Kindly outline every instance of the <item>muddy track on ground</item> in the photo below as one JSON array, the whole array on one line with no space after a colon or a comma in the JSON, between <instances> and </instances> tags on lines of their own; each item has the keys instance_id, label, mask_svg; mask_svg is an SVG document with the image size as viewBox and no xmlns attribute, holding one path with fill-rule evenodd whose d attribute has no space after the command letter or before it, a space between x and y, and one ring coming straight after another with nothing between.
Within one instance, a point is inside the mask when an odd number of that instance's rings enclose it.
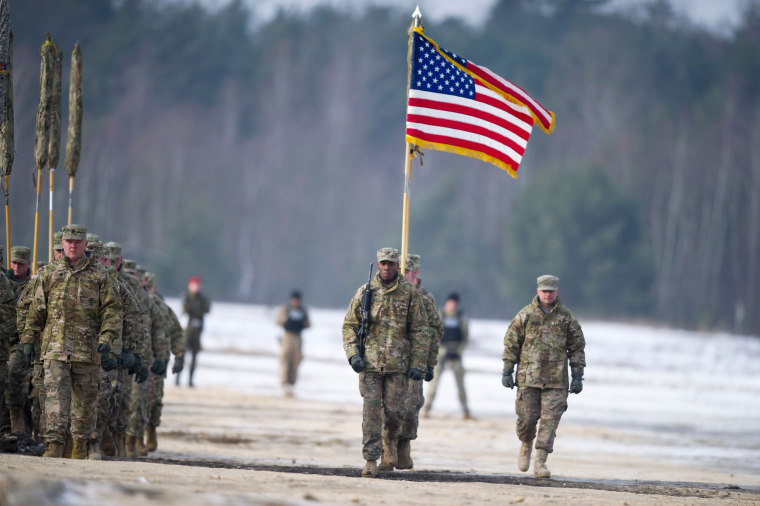
<instances>
[{"instance_id":1,"label":"muddy track on ground","mask_svg":"<svg viewBox=\"0 0 760 506\"><path fill-rule=\"evenodd\" d=\"M396 471L377 474L379 479L415 482L446 483L484 483L538 487L584 489L651 495L724 499L738 492L756 495L760 501L760 489L743 489L736 485L655 481L630 481L563 479L542 479L525 476L467 473L444 471ZM140 460L161 464L224 469L239 469L257 471L360 478L360 468L295 465L283 465L248 463L214 460L149 457Z\"/></svg>"}]
</instances>

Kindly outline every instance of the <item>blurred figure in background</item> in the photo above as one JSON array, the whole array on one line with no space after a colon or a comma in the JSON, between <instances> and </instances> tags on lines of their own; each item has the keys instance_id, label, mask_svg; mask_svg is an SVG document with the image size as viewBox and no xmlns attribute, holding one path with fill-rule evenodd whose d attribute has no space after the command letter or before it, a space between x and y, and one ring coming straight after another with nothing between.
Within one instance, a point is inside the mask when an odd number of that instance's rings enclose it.
<instances>
[{"instance_id":1,"label":"blurred figure in background","mask_svg":"<svg viewBox=\"0 0 760 506\"><path fill-rule=\"evenodd\" d=\"M281 358L281 382L284 396L293 397L293 388L297 379L298 367L302 360L302 344L301 333L303 329L310 327L310 323L307 310L301 303L301 294L297 291L292 291L288 304L281 307L277 317L276 324L283 327L285 332L281 342L282 349Z\"/></svg>"},{"instance_id":2,"label":"blurred figure in background","mask_svg":"<svg viewBox=\"0 0 760 506\"><path fill-rule=\"evenodd\" d=\"M443 334L440 341L438 360L429 388L423 416L428 416L434 400L441 375L446 368L450 368L454 373L458 390L459 398L465 420L473 419L468 408L464 380L465 372L462 361L462 353L467 344L469 336L468 319L459 308L459 295L453 291L446 299L441 315L441 319L443 327Z\"/></svg>"},{"instance_id":3,"label":"blurred figure in background","mask_svg":"<svg viewBox=\"0 0 760 506\"><path fill-rule=\"evenodd\" d=\"M193 379L196 366L196 358L198 353L201 349L201 335L203 328L204 315L210 311L210 301L201 291L202 282L200 277L196 275L189 279L187 293L183 295L183 312L189 316L188 324L185 329L185 350L191 351L191 361L189 369L189 386L193 388L194 384ZM180 385L180 373L176 374L176 385Z\"/></svg>"},{"instance_id":4,"label":"blurred figure in background","mask_svg":"<svg viewBox=\"0 0 760 506\"><path fill-rule=\"evenodd\" d=\"M552 476L546 465L547 455L553 451L553 443L562 414L566 411L568 392L577 394L581 392L585 360L585 339L579 323L558 297L558 277L551 275L543 275L537 278L537 294L529 305L520 310L512 320L505 336L503 357L504 367L502 381L503 386L511 389L517 386L516 405L517 420L516 427L518 437L522 443L518 459L518 469L524 472L528 470L534 437L536 452L533 471L537 478L548 478ZM516 385L513 377L514 367L519 364ZM572 371L572 382L568 382L568 360ZM536 431L537 423L540 418L540 425Z\"/></svg>"}]
</instances>

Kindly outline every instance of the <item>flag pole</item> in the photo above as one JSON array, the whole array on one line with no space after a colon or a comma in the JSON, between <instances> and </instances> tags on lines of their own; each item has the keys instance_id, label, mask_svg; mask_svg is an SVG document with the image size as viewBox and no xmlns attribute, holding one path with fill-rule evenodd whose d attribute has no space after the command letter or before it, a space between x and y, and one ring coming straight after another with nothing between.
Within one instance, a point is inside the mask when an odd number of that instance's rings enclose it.
<instances>
[{"instance_id":1,"label":"flag pole","mask_svg":"<svg viewBox=\"0 0 760 506\"><path fill-rule=\"evenodd\" d=\"M414 152L414 147L407 141L405 145L404 176L404 189L402 219L402 235L400 264L402 276L406 271L405 266L409 243L410 199L412 169L411 164ZM421 27L421 14L418 5L412 16L413 20L408 31L407 73L407 103L410 85L413 38L414 28Z\"/></svg>"}]
</instances>

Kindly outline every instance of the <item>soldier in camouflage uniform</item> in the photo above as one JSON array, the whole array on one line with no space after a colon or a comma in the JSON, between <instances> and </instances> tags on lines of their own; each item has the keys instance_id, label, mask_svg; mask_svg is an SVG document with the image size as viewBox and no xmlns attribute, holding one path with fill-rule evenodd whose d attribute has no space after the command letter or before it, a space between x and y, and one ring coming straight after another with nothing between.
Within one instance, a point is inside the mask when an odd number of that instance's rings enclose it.
<instances>
[{"instance_id":1,"label":"soldier in camouflage uniform","mask_svg":"<svg viewBox=\"0 0 760 506\"><path fill-rule=\"evenodd\" d=\"M178 374L182 370L184 363L184 339L183 330L178 318L174 312L157 292L155 282L155 274L148 272L145 276L145 283L153 299L160 307L163 313L165 325L165 334L170 346L170 351L174 356L173 373ZM148 418L145 446L147 451L151 452L157 450L157 428L160 424L163 405L162 401L164 394L164 385L166 374L167 363L163 363L163 374L154 374L149 377Z\"/></svg>"},{"instance_id":2,"label":"soldier in camouflage uniform","mask_svg":"<svg viewBox=\"0 0 760 506\"><path fill-rule=\"evenodd\" d=\"M199 276L192 276L188 283L188 292L183 297L183 312L189 316L187 327L185 329L185 349L191 351L191 361L189 369L189 387L194 386L193 379L196 366L196 359L197 355L201 349L201 337L203 326L204 315L210 311L210 301L201 291L201 280ZM177 375L175 384L180 385L180 375Z\"/></svg>"},{"instance_id":3,"label":"soldier in camouflage uniform","mask_svg":"<svg viewBox=\"0 0 760 506\"><path fill-rule=\"evenodd\" d=\"M100 367L107 370L115 368L121 351L122 305L111 277L103 266L86 255L86 227L79 225L64 226L62 239L65 256L42 271L34 289L25 328L20 338L20 349L30 362L35 357L34 342L37 333L42 335L41 356L44 361L44 373L46 426L44 436L46 443L45 457L58 457L62 455L65 436L69 425L74 442L71 458L86 459L88 445L97 441L95 405Z\"/></svg>"},{"instance_id":4,"label":"soldier in camouflage uniform","mask_svg":"<svg viewBox=\"0 0 760 506\"><path fill-rule=\"evenodd\" d=\"M443 326L443 333L438 354L438 363L433 381L431 382L425 406L425 416L428 416L435 398L440 378L445 369L450 368L454 373L458 390L459 400L466 420L472 420L473 418L469 411L464 380L465 371L462 360L462 354L469 340L469 330L468 319L459 308L459 295L454 291L447 298L440 316Z\"/></svg>"},{"instance_id":5,"label":"soldier in camouflage uniform","mask_svg":"<svg viewBox=\"0 0 760 506\"><path fill-rule=\"evenodd\" d=\"M382 248L377 253L378 273L369 285L372 296L369 330L366 336L364 357L360 354L358 333L362 317L362 299L366 285L359 288L351 301L343 323L343 346L350 365L359 375L359 387L363 400L363 453L366 463L362 473L362 477L374 477L377 473L377 459L381 456L383 438L387 441L388 463L394 467L397 463L397 446L406 409L405 404L409 389L408 380L419 381L425 376L429 352L429 342L427 328L427 316L421 299L416 289L399 274L399 251L391 248Z\"/></svg>"},{"instance_id":6,"label":"soldier in camouflage uniform","mask_svg":"<svg viewBox=\"0 0 760 506\"><path fill-rule=\"evenodd\" d=\"M552 475L546 465L547 454L552 452L554 439L562 414L566 411L568 391L576 394L581 392L585 360L585 340L580 325L568 308L563 306L559 297L559 277L544 274L537 279L537 296L513 318L504 339L503 361L504 365L502 384L511 390L515 385L513 374L515 365L519 366L517 372L517 384L518 390L516 398L517 434L522 443L518 459L518 468L523 472L528 470L534 437L536 439L536 456L534 462L535 477L548 478ZM572 384L568 380L568 360L572 371ZM539 418L540 422L537 435L536 426Z\"/></svg>"},{"instance_id":7,"label":"soldier in camouflage uniform","mask_svg":"<svg viewBox=\"0 0 760 506\"><path fill-rule=\"evenodd\" d=\"M150 364L149 374L145 375L143 380L133 384L129 406L130 415L127 429L126 452L128 457L146 456L148 452L144 443L144 436L148 421L148 404L150 385L150 375L164 375L169 356L169 347L165 332L166 324L163 312L155 300L148 292L144 285L142 280L138 278L139 286L135 291L146 296L147 305L149 309L150 335L150 341L145 348L142 358L143 365ZM136 262L132 260L123 260L123 269L134 277L138 275Z\"/></svg>"},{"instance_id":8,"label":"soldier in camouflage uniform","mask_svg":"<svg viewBox=\"0 0 760 506\"><path fill-rule=\"evenodd\" d=\"M5 419L6 413L5 400L5 396L8 385L8 363L10 348L10 343L16 334L16 296L12 282L8 279L4 271L0 273L0 406L0 411ZM0 263L2 263L2 254L3 248L0 246Z\"/></svg>"},{"instance_id":9,"label":"soldier in camouflage uniform","mask_svg":"<svg viewBox=\"0 0 760 506\"><path fill-rule=\"evenodd\" d=\"M30 365L21 354L17 353L19 341L17 332L10 340L10 356L8 362L8 386L5 399L6 405L10 415L11 431L15 433L31 433L31 406L29 399L31 382ZM24 246L12 246L10 258L12 270L8 272L10 280L15 283L15 291L17 304L28 305L22 298L31 278L31 250ZM25 316L26 312L22 310L21 315Z\"/></svg>"},{"instance_id":10,"label":"soldier in camouflage uniform","mask_svg":"<svg viewBox=\"0 0 760 506\"><path fill-rule=\"evenodd\" d=\"M293 291L288 304L280 307L276 321L277 325L282 326L285 331L281 344L282 350L280 359L281 365L281 383L284 395L288 397L293 397L293 390L297 377L298 368L302 359L302 343L301 334L302 330L310 327L308 312L301 302L301 294L297 291Z\"/></svg>"},{"instance_id":11,"label":"soldier in camouflage uniform","mask_svg":"<svg viewBox=\"0 0 760 506\"><path fill-rule=\"evenodd\" d=\"M407 254L405 279L416 288L420 296L427 318L427 335L429 342L429 351L427 357L427 367L425 381L432 381L438 353L438 344L442 331L441 321L433 295L423 286L419 277L420 267L420 256L415 254ZM398 469L413 469L413 462L411 455L411 440L416 439L419 422L419 412L425 401L423 394L422 380L409 380L409 393L406 398L406 413L397 445L397 462L395 466ZM388 450L389 442L383 439L383 453L379 470L392 470L393 468L388 460Z\"/></svg>"},{"instance_id":12,"label":"soldier in camouflage uniform","mask_svg":"<svg viewBox=\"0 0 760 506\"><path fill-rule=\"evenodd\" d=\"M140 281L125 269L121 245L116 242L109 242L104 245L106 256L105 264L116 273L118 278L134 297L140 317L135 331L134 342L130 342L130 332L127 330L127 346L133 345L134 364L119 369L115 390L113 411L117 414L110 427L116 448L116 455L120 457L137 458L136 439L132 436L126 436L130 420L133 415L132 392L146 382L149 376L149 369L152 359L152 344L150 311L151 301L146 291L142 289Z\"/></svg>"}]
</instances>

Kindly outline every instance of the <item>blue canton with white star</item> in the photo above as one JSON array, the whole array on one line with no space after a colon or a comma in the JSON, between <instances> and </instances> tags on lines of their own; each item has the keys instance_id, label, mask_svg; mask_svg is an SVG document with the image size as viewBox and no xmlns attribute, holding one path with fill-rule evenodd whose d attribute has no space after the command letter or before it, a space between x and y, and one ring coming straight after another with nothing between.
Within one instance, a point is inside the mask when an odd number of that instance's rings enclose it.
<instances>
[{"instance_id":1,"label":"blue canton with white star","mask_svg":"<svg viewBox=\"0 0 760 506\"><path fill-rule=\"evenodd\" d=\"M414 33L412 71L410 87L418 90L434 92L474 99L475 95L474 80L467 73L463 72L445 58L436 50L435 46L417 33ZM441 49L445 54L464 67L467 62L453 53Z\"/></svg>"}]
</instances>

